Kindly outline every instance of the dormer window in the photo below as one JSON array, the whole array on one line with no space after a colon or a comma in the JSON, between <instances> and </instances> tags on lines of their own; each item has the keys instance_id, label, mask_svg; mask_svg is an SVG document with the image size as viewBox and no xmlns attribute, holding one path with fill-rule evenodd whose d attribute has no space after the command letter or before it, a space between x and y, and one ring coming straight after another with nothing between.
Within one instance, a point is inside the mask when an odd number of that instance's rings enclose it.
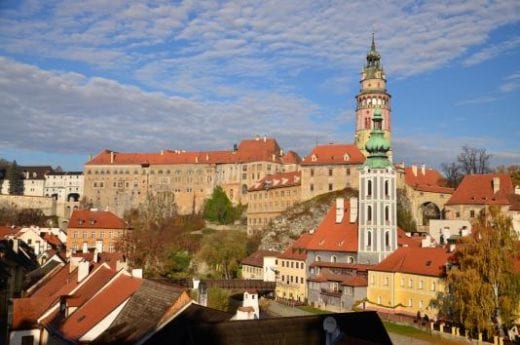
<instances>
[{"instance_id":1,"label":"dormer window","mask_svg":"<svg viewBox=\"0 0 520 345\"><path fill-rule=\"evenodd\" d=\"M317 157L314 153L311 157L311 159L313 162L317 161Z\"/></svg>"},{"instance_id":2,"label":"dormer window","mask_svg":"<svg viewBox=\"0 0 520 345\"><path fill-rule=\"evenodd\" d=\"M350 159L350 157L348 153L345 153L343 156L343 160L345 161L349 161Z\"/></svg>"}]
</instances>

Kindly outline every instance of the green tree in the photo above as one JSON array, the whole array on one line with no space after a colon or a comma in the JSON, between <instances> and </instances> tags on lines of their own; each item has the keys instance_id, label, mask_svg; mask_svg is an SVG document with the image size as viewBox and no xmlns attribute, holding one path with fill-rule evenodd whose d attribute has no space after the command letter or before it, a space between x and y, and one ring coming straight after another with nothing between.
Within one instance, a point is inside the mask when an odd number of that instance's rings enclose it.
<instances>
[{"instance_id":1,"label":"green tree","mask_svg":"<svg viewBox=\"0 0 520 345\"><path fill-rule=\"evenodd\" d=\"M229 311L230 303L230 298L231 296L229 291L221 288L216 287L212 287L207 289L208 297L208 307L224 311Z\"/></svg>"},{"instance_id":2,"label":"green tree","mask_svg":"<svg viewBox=\"0 0 520 345\"><path fill-rule=\"evenodd\" d=\"M16 162L17 161L13 161L7 169L6 173L6 177L9 182L9 194L14 195L23 195L24 191L24 186L22 177L21 172Z\"/></svg>"},{"instance_id":3,"label":"green tree","mask_svg":"<svg viewBox=\"0 0 520 345\"><path fill-rule=\"evenodd\" d=\"M237 276L240 262L246 255L247 237L244 232L232 231L219 231L203 238L199 252L197 254L197 258L199 261L203 261L213 267L216 273L225 279L231 279Z\"/></svg>"},{"instance_id":4,"label":"green tree","mask_svg":"<svg viewBox=\"0 0 520 345\"><path fill-rule=\"evenodd\" d=\"M224 191L220 186L214 188L211 198L206 201L203 212L204 218L208 220L213 222L217 222L221 224L228 224L232 223L235 219L235 214L233 206L231 202Z\"/></svg>"},{"instance_id":5,"label":"green tree","mask_svg":"<svg viewBox=\"0 0 520 345\"><path fill-rule=\"evenodd\" d=\"M520 302L520 274L514 270L513 259L518 256L517 235L513 229L511 219L502 214L498 208L492 207L486 212L482 212L473 226L472 234L461 239L457 245L457 249L454 255L453 265L447 274L447 293L440 294L432 304L438 308L441 317L447 318L459 323L475 334L480 333L494 334L501 329L501 325L510 326L517 317L515 312Z\"/></svg>"},{"instance_id":6,"label":"green tree","mask_svg":"<svg viewBox=\"0 0 520 345\"><path fill-rule=\"evenodd\" d=\"M189 275L189 269L191 261L191 257L188 251L180 249L175 249L170 250L166 264L165 273L170 279L186 279Z\"/></svg>"}]
</instances>

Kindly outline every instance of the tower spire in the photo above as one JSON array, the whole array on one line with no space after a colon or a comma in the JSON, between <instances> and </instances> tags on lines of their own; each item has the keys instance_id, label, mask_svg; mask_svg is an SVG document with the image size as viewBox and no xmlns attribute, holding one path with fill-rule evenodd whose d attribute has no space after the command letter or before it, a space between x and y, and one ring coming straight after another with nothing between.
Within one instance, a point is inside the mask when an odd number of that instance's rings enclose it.
<instances>
[{"instance_id":1,"label":"tower spire","mask_svg":"<svg viewBox=\"0 0 520 345\"><path fill-rule=\"evenodd\" d=\"M391 148L389 141L385 138L383 129L382 128L382 123L383 119L381 115L381 110L379 106L376 106L373 113L372 122L373 124L369 139L366 144L365 150L369 153L366 162L365 160L365 165L371 168L385 168L392 165L388 158L387 153Z\"/></svg>"}]
</instances>

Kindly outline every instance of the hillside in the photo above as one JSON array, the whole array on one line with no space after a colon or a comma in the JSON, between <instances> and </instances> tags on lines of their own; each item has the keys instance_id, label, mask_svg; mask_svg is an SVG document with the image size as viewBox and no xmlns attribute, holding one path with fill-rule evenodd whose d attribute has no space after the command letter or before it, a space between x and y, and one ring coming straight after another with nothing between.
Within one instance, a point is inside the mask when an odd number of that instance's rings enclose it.
<instances>
[{"instance_id":1,"label":"hillside","mask_svg":"<svg viewBox=\"0 0 520 345\"><path fill-rule=\"evenodd\" d=\"M352 197L357 197L357 191L350 189L344 189L344 190L332 192L321 195L307 201L299 203L288 209L281 215L276 218L270 223L268 228L264 231L259 249L268 250L283 251L304 232L308 232L316 229L337 197L344 197L346 202Z\"/></svg>"}]
</instances>

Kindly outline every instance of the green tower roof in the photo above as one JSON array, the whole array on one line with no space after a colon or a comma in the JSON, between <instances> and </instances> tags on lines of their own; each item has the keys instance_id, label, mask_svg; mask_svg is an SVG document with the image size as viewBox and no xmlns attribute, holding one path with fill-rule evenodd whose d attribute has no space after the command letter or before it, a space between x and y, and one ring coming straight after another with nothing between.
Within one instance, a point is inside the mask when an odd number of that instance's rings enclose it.
<instances>
[{"instance_id":1,"label":"green tower roof","mask_svg":"<svg viewBox=\"0 0 520 345\"><path fill-rule=\"evenodd\" d=\"M383 121L380 107L375 107L372 119L373 125L369 140L367 142L365 148L369 154L363 166L367 166L371 168L385 168L392 165L392 164L388 158L387 153L391 147L389 141L385 138L384 133L382 129L382 121Z\"/></svg>"}]
</instances>

